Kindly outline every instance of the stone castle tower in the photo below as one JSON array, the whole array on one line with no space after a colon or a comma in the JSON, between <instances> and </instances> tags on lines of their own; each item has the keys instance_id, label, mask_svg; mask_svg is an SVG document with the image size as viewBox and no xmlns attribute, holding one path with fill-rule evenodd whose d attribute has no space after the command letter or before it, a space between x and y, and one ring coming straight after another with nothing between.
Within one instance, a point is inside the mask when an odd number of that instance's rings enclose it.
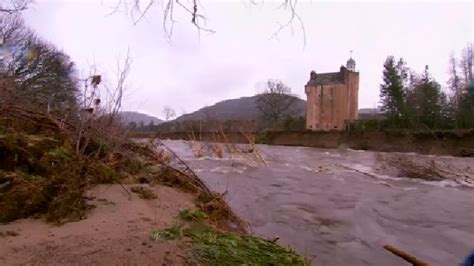
<instances>
[{"instance_id":1,"label":"stone castle tower","mask_svg":"<svg viewBox=\"0 0 474 266\"><path fill-rule=\"evenodd\" d=\"M358 118L358 102L359 80L359 73L355 71L355 61L351 57L347 62L346 66L341 66L340 71L332 73L324 73L318 74L314 71L311 72L309 80L305 87L305 92L307 96L306 128L312 130L344 130L347 122L353 121Z\"/></svg>"}]
</instances>

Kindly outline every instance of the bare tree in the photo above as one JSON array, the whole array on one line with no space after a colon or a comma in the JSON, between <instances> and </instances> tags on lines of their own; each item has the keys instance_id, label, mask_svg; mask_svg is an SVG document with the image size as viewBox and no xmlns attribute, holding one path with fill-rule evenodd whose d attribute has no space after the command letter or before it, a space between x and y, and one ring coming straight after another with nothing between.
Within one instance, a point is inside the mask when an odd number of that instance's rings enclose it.
<instances>
[{"instance_id":1,"label":"bare tree","mask_svg":"<svg viewBox=\"0 0 474 266\"><path fill-rule=\"evenodd\" d=\"M171 38L176 20L174 16L177 9L183 11L189 15L192 25L197 29L199 33L203 31L209 33L214 33L214 31L206 26L207 19L203 12L203 7L199 0L188 0L190 1L179 0L116 0L116 4L111 13L110 14L116 13L120 8L124 8L126 12L130 12L134 24L139 23L154 5L161 5L163 11L162 18L163 16L162 25L165 35L168 40L171 40Z\"/></svg>"},{"instance_id":2,"label":"bare tree","mask_svg":"<svg viewBox=\"0 0 474 266\"><path fill-rule=\"evenodd\" d=\"M169 121L171 119L176 116L176 114L175 110L168 106L165 106L163 109L163 113L165 117L165 121Z\"/></svg>"},{"instance_id":3,"label":"bare tree","mask_svg":"<svg viewBox=\"0 0 474 266\"><path fill-rule=\"evenodd\" d=\"M290 16L286 23L283 24L279 24L279 28L272 34L271 38L274 38L278 40L278 36L281 31L286 28L290 27L292 35L294 34L293 23L295 20L299 23L303 36L303 49L306 45L306 33L303 21L296 11L296 7L298 2L298 0L284 0L280 7L284 9L285 10L289 11L290 15ZM250 0L252 4L256 5L256 2L254 0Z\"/></svg>"},{"instance_id":4,"label":"bare tree","mask_svg":"<svg viewBox=\"0 0 474 266\"><path fill-rule=\"evenodd\" d=\"M173 31L174 25L176 21L174 15L178 8L188 14L192 25L197 29L199 34L202 32L213 33L216 32L206 25L208 20L203 7L199 0L125 0L115 0L118 2L111 13L112 14L117 12L120 7L124 7L126 11L130 12L132 16L134 24L138 23L149 11L153 5L161 4L163 11L163 17L162 26L165 33L165 37L170 41ZM294 34L293 22L297 21L301 29L303 36L303 48L306 44L306 35L303 21L296 11L298 0L279 0L281 4L280 4L279 8L289 12L289 18L283 23L278 23L278 29L269 37L272 39L277 39L281 31L287 28L291 28L291 33ZM247 3L251 6L263 5L265 1L248 0L243 3Z\"/></svg>"},{"instance_id":5,"label":"bare tree","mask_svg":"<svg viewBox=\"0 0 474 266\"><path fill-rule=\"evenodd\" d=\"M450 76L448 81L448 85L452 95L452 102L453 102L455 106L457 106L459 102L462 95L462 82L461 78L460 78L457 70L458 68L458 63L454 55L455 54L451 54L449 62L449 74Z\"/></svg>"},{"instance_id":6,"label":"bare tree","mask_svg":"<svg viewBox=\"0 0 474 266\"><path fill-rule=\"evenodd\" d=\"M471 42L470 44L468 44L466 48L463 49L461 56L460 62L459 62L463 77L464 86L466 89L470 82L473 77L473 62L474 58L473 53L473 46Z\"/></svg>"},{"instance_id":7,"label":"bare tree","mask_svg":"<svg viewBox=\"0 0 474 266\"><path fill-rule=\"evenodd\" d=\"M258 109L261 113L263 118L274 126L286 116L290 116L294 114L295 110L294 106L297 98L291 94L291 89L282 82L278 80L268 80L266 85L267 85L263 93L257 95L256 103Z\"/></svg>"},{"instance_id":8,"label":"bare tree","mask_svg":"<svg viewBox=\"0 0 474 266\"><path fill-rule=\"evenodd\" d=\"M131 60L130 50L127 50L126 57L122 60L119 58L117 61L117 67L116 78L117 82L111 89L106 86L109 104L107 112L115 117L118 113L120 111L124 93L126 89L129 84L127 84L127 79L131 69L132 59Z\"/></svg>"},{"instance_id":9,"label":"bare tree","mask_svg":"<svg viewBox=\"0 0 474 266\"><path fill-rule=\"evenodd\" d=\"M2 47L2 51L1 72L15 82L15 91L18 101L22 100L35 104L40 104L36 107L44 106L48 109L67 106L71 108L75 106L78 86L77 82L75 65L67 55L52 45L37 37L31 29L27 27L19 14L12 14L0 13L0 34L3 38Z\"/></svg>"},{"instance_id":10,"label":"bare tree","mask_svg":"<svg viewBox=\"0 0 474 266\"><path fill-rule=\"evenodd\" d=\"M2 0L2 3L0 3L0 12L8 13L10 14L17 13L23 11L27 9L29 4L30 4L34 1L30 0Z\"/></svg>"},{"instance_id":11,"label":"bare tree","mask_svg":"<svg viewBox=\"0 0 474 266\"><path fill-rule=\"evenodd\" d=\"M84 85L79 104L80 108L78 125L76 129L76 154L83 155L87 148L91 139L95 136L108 135L109 146L113 146L122 143L125 136L118 121L117 116L121 108L124 92L127 86L127 78L130 72L131 66L131 60L130 53L127 51L126 58L117 60L117 72L116 83L111 86L104 84L102 76L98 75L94 66L91 67L91 74L87 78L83 79Z\"/></svg>"}]
</instances>

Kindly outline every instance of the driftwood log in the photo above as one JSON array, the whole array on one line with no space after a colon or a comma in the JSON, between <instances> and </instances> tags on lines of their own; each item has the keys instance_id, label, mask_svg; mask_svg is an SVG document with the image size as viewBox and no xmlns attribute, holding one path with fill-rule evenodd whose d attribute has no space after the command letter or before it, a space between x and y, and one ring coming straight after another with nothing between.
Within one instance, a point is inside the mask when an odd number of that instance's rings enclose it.
<instances>
[{"instance_id":1,"label":"driftwood log","mask_svg":"<svg viewBox=\"0 0 474 266\"><path fill-rule=\"evenodd\" d=\"M396 248L390 245L385 245L384 248L385 249L389 251L395 255L401 258L415 266L428 266L429 264L420 260L413 256L408 254L407 253Z\"/></svg>"}]
</instances>

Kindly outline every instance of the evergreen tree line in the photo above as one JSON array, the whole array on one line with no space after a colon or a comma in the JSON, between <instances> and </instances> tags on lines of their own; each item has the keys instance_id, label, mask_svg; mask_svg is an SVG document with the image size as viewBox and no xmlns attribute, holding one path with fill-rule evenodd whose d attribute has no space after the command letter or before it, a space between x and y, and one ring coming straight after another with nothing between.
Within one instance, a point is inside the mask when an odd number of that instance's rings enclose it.
<instances>
[{"instance_id":1,"label":"evergreen tree line","mask_svg":"<svg viewBox=\"0 0 474 266\"><path fill-rule=\"evenodd\" d=\"M463 50L459 59L452 55L450 59L449 70L450 77L447 84L447 93L443 90L440 84L431 76L428 65L420 75L409 68L403 58L397 59L391 55L384 62L383 81L380 87L381 109L385 116L386 127L392 128L427 129L441 129L474 128L474 82L472 74L473 70L473 62L472 43Z\"/></svg>"}]
</instances>

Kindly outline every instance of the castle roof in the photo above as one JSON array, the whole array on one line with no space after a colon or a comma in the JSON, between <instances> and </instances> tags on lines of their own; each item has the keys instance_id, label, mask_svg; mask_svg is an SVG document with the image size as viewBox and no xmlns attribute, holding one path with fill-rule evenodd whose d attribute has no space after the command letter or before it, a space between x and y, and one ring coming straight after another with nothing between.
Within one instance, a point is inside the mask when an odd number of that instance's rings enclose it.
<instances>
[{"instance_id":1,"label":"castle roof","mask_svg":"<svg viewBox=\"0 0 474 266\"><path fill-rule=\"evenodd\" d=\"M344 84L344 77L342 72L335 72L331 73L323 73L319 74L311 75L311 77L307 84L307 86L329 85L332 84Z\"/></svg>"}]
</instances>

